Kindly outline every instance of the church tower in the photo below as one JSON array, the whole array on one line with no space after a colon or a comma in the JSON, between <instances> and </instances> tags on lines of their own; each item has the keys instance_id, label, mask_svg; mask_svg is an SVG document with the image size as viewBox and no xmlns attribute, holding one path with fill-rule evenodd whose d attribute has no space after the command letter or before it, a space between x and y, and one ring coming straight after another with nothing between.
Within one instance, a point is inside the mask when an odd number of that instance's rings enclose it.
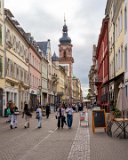
<instances>
[{"instance_id":1,"label":"church tower","mask_svg":"<svg viewBox=\"0 0 128 160\"><path fill-rule=\"evenodd\" d=\"M72 90L72 85L73 87L72 82L73 70L73 66L74 60L72 56L72 49L73 45L71 44L71 40L69 36L68 38L68 26L67 28L65 17L64 20L64 25L62 31L62 36L59 40L60 44L59 45L59 61L60 65L67 66L68 70L69 87L69 102L72 103L72 95L73 97Z\"/></svg>"}]
</instances>

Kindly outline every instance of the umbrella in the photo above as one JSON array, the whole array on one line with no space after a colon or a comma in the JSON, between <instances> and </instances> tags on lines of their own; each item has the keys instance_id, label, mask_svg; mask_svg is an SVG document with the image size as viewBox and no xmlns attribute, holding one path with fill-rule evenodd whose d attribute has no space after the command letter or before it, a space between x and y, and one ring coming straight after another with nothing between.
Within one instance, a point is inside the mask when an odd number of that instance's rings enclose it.
<instances>
[{"instance_id":1,"label":"umbrella","mask_svg":"<svg viewBox=\"0 0 128 160\"><path fill-rule=\"evenodd\" d=\"M128 109L128 102L126 96L125 89L125 85L122 83L120 83L119 87L119 91L117 101L117 105L116 106L122 113L123 119L125 119L125 111L127 111ZM126 125L124 120L123 122L122 120L122 124L118 124L120 125L117 127L121 128L122 131L121 132L118 136L123 132L123 138L126 138L126 133L128 133L126 130L127 123Z\"/></svg>"},{"instance_id":2,"label":"umbrella","mask_svg":"<svg viewBox=\"0 0 128 160\"><path fill-rule=\"evenodd\" d=\"M127 109L128 111L128 103L125 91L125 85L122 83L120 83L119 88L118 96L117 100L117 104L116 105L117 109L119 109L123 114L124 117L124 113Z\"/></svg>"}]
</instances>

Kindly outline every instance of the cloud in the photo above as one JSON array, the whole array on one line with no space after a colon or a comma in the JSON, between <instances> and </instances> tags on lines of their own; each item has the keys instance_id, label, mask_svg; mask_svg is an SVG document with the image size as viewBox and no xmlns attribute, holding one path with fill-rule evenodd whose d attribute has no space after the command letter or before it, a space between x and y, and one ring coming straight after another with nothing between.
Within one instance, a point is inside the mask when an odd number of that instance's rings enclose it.
<instances>
[{"instance_id":1,"label":"cloud","mask_svg":"<svg viewBox=\"0 0 128 160\"><path fill-rule=\"evenodd\" d=\"M92 48L93 44L97 44L98 38L100 31L102 20L104 17L105 8L107 0L50 0L5 0L5 7L10 9L14 15L26 32L30 32L34 37L36 41L44 41L48 39L51 39L52 52L56 52L58 55L58 49L59 39L62 35L62 29L64 22L63 20L65 12L66 16L66 21L69 31L68 33L70 38L72 39L73 49L73 54L75 62L73 65L73 74L80 79L85 96L85 91L88 86L88 75L92 61Z\"/></svg>"}]
</instances>

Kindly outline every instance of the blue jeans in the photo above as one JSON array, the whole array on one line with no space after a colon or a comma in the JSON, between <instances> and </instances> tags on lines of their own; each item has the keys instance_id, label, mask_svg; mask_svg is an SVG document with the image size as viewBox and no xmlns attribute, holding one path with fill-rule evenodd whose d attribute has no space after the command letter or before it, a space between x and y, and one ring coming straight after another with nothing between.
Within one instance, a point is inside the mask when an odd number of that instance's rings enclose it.
<instances>
[{"instance_id":1,"label":"blue jeans","mask_svg":"<svg viewBox=\"0 0 128 160\"><path fill-rule=\"evenodd\" d=\"M42 126L42 118L39 118L38 121L38 128L41 128Z\"/></svg>"},{"instance_id":2,"label":"blue jeans","mask_svg":"<svg viewBox=\"0 0 128 160\"><path fill-rule=\"evenodd\" d=\"M71 128L73 120L73 116L68 114L67 117L67 123L69 128Z\"/></svg>"}]
</instances>

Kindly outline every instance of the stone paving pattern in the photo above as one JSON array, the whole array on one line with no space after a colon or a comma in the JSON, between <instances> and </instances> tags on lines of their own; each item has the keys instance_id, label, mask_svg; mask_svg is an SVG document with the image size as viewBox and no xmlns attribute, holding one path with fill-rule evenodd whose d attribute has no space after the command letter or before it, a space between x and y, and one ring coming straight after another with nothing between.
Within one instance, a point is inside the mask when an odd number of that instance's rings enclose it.
<instances>
[{"instance_id":1,"label":"stone paving pattern","mask_svg":"<svg viewBox=\"0 0 128 160\"><path fill-rule=\"evenodd\" d=\"M71 150L68 157L68 160L90 160L90 138L89 131L88 127L84 128L86 127L82 127L78 126L78 128L76 136L71 148Z\"/></svg>"}]
</instances>

